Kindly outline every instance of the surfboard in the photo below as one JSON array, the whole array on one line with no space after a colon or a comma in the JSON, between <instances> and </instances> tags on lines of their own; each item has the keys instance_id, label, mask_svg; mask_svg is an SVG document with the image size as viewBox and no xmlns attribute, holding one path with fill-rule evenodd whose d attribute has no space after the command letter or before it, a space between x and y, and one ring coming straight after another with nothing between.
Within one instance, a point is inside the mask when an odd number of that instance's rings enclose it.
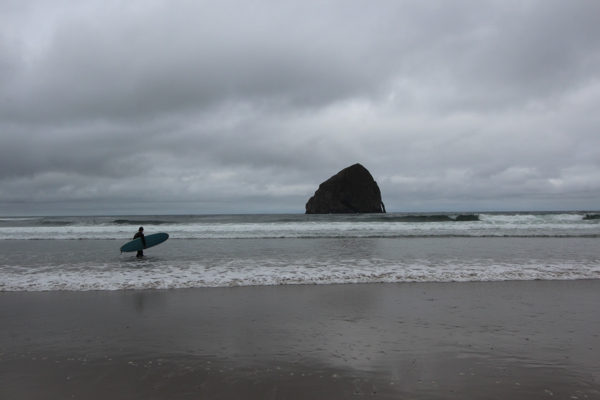
<instances>
[{"instance_id":1,"label":"surfboard","mask_svg":"<svg viewBox=\"0 0 600 400\"><path fill-rule=\"evenodd\" d=\"M158 233L154 234L145 236L146 248L149 248L165 242L170 236L166 233ZM121 252L132 252L137 251L144 250L144 247L141 238L137 238L127 243L120 248Z\"/></svg>"}]
</instances>

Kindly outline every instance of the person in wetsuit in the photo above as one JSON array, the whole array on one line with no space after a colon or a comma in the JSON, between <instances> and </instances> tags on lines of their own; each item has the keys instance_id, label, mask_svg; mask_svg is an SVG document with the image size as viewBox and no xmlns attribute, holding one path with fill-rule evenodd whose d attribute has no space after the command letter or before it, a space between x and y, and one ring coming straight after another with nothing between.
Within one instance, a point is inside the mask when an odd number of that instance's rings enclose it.
<instances>
[{"instance_id":1,"label":"person in wetsuit","mask_svg":"<svg viewBox=\"0 0 600 400\"><path fill-rule=\"evenodd\" d=\"M146 244L145 237L143 233L144 229L143 227L140 227L138 231L134 236L133 239L141 238L144 248L145 250L146 248ZM139 250L136 255L136 257L141 258L143 257L143 250Z\"/></svg>"}]
</instances>

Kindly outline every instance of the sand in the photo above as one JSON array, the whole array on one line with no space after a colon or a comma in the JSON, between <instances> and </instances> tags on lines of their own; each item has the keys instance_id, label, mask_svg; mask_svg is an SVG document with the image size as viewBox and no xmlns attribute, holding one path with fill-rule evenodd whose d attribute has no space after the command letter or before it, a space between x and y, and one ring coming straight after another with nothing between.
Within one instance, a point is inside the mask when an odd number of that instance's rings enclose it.
<instances>
[{"instance_id":1,"label":"sand","mask_svg":"<svg viewBox=\"0 0 600 400\"><path fill-rule=\"evenodd\" d=\"M481 282L274 286L101 292L0 292L0 399L302 399L389 398L456 399L517 399L600 398L600 280L576 281Z\"/></svg>"}]
</instances>

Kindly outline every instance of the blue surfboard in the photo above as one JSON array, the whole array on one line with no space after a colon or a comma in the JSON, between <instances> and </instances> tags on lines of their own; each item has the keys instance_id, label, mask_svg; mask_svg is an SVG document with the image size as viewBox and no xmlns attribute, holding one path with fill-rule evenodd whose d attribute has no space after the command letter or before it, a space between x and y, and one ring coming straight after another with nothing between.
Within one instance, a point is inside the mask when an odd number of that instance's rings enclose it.
<instances>
[{"instance_id":1,"label":"blue surfboard","mask_svg":"<svg viewBox=\"0 0 600 400\"><path fill-rule=\"evenodd\" d=\"M149 248L165 242L169 237L168 233L158 233L154 234L145 236L146 248ZM137 251L144 250L144 247L141 238L137 238L127 243L120 248L121 252L133 252Z\"/></svg>"}]
</instances>

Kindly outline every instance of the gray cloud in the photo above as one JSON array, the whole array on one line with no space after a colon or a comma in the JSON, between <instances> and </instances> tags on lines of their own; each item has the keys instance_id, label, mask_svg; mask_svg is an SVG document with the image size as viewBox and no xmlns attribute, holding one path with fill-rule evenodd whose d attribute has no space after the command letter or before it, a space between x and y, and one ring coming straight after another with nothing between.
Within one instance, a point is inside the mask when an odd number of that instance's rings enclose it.
<instances>
[{"instance_id":1,"label":"gray cloud","mask_svg":"<svg viewBox=\"0 0 600 400\"><path fill-rule=\"evenodd\" d=\"M596 1L399 2L395 1L211 2L138 2L0 1L0 213L139 212L300 212L318 184L346 166L359 161L371 171L380 184L388 210L571 209L597 209L600 192L600 118L600 29L594 18L600 11Z\"/></svg>"}]
</instances>

